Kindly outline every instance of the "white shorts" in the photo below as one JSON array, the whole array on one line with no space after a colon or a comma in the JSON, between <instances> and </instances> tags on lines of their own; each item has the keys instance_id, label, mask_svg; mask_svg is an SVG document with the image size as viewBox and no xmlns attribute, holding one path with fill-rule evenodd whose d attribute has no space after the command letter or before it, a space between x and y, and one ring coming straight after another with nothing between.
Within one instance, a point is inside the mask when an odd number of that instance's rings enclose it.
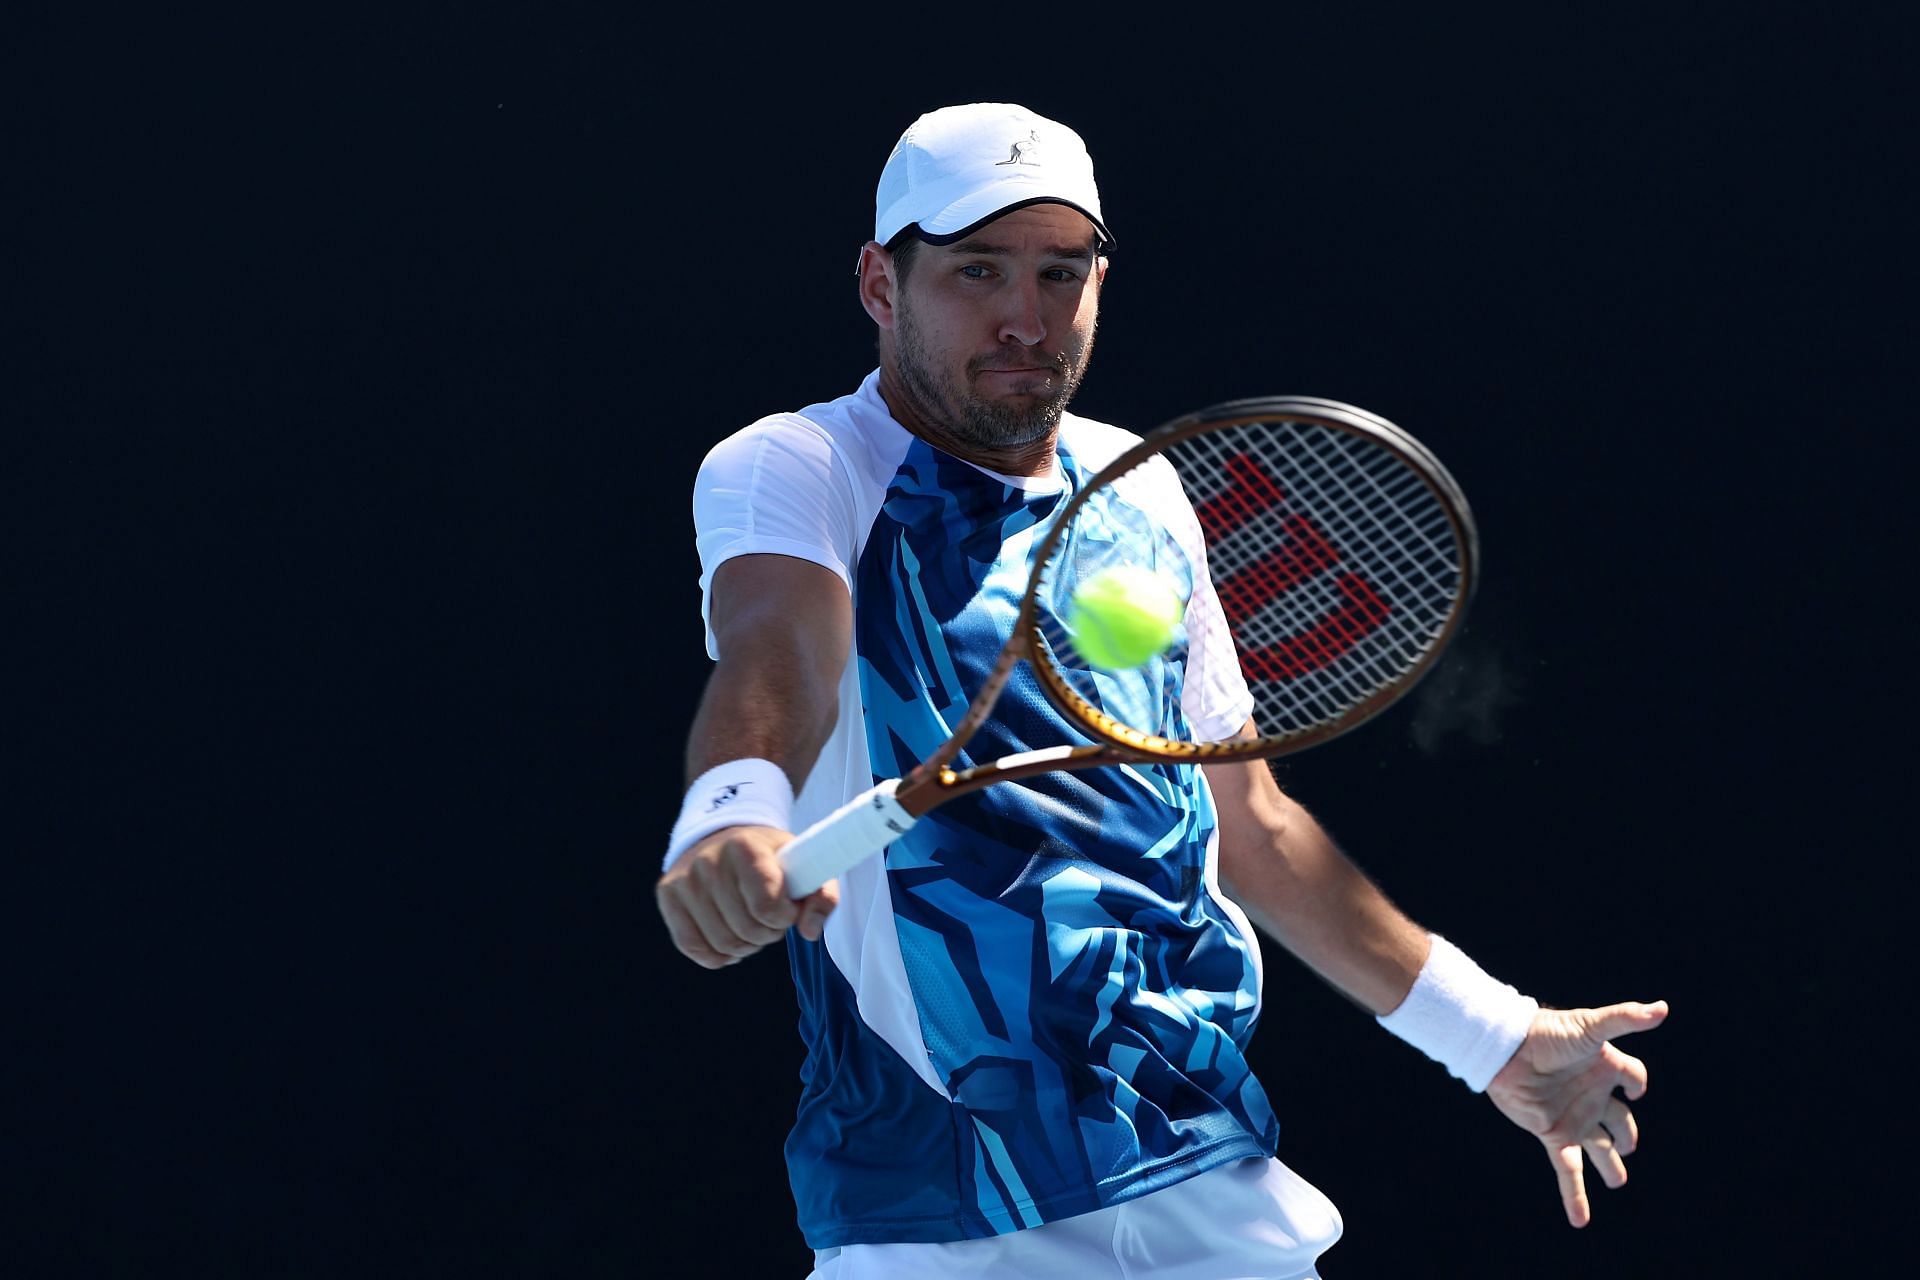
<instances>
[{"instance_id":1,"label":"white shorts","mask_svg":"<svg viewBox=\"0 0 1920 1280\"><path fill-rule=\"evenodd\" d=\"M994 1280L1247 1280L1317 1280L1316 1259L1340 1238L1343 1224L1337 1209L1325 1195L1278 1160L1254 1157L1223 1166L1137 1199L1094 1212L999 1236L946 1243L859 1244L817 1251L810 1280L945 1280L962 1277L990 1277Z\"/></svg>"}]
</instances>

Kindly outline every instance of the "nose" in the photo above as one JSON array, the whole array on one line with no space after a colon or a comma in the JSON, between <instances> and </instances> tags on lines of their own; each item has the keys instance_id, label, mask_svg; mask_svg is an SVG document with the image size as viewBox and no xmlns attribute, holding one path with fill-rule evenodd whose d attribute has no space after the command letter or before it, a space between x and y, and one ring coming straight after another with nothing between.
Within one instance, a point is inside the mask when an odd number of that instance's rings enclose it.
<instances>
[{"instance_id":1,"label":"nose","mask_svg":"<svg viewBox=\"0 0 1920 1280\"><path fill-rule=\"evenodd\" d=\"M1037 345L1046 335L1045 321L1041 313L1039 282L1030 280L1014 285L1006 291L1005 306L999 332L999 340L1027 346Z\"/></svg>"}]
</instances>

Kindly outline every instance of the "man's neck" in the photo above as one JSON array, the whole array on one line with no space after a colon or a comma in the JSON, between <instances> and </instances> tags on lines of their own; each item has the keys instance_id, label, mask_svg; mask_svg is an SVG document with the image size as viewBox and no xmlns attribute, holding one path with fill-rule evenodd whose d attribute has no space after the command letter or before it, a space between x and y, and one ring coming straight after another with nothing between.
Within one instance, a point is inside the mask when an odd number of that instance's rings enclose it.
<instances>
[{"instance_id":1,"label":"man's neck","mask_svg":"<svg viewBox=\"0 0 1920 1280\"><path fill-rule=\"evenodd\" d=\"M1033 441L1007 447L981 447L960 440L947 428L917 411L913 398L906 394L892 370L882 367L878 390L894 419L916 437L944 452L986 470L1004 475L1031 477L1051 476L1056 472L1055 449L1058 432L1057 425Z\"/></svg>"}]
</instances>

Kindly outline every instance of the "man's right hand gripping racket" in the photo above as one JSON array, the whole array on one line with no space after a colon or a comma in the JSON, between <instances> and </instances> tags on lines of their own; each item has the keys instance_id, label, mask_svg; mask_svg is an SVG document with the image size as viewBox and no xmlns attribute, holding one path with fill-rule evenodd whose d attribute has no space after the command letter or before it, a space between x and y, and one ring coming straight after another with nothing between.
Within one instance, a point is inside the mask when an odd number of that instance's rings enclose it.
<instances>
[{"instance_id":1,"label":"man's right hand gripping racket","mask_svg":"<svg viewBox=\"0 0 1920 1280\"><path fill-rule=\"evenodd\" d=\"M1377 415L1334 401L1299 396L1234 400L1187 415L1148 433L1072 495L1035 547L1029 579L1012 634L948 742L906 776L881 783L795 837L782 851L789 897L802 898L894 840L938 804L993 783L1048 771L1144 761L1212 763L1282 756L1327 741L1380 714L1426 675L1459 628L1476 581L1477 536L1466 497L1436 457L1406 432ZM1077 582L1111 564L1117 554L1170 577L1190 592L1183 625L1187 680L1226 679L1204 656L1234 652L1252 699L1256 736L1207 741L1174 739L1135 726L1158 722L1076 661L1066 605ZM961 756L1021 661L1028 662L1048 700L1088 739L971 764ZM1184 492L1195 526L1112 530L1113 513L1129 506L1089 500L1110 486L1144 492L1176 483Z\"/></svg>"}]
</instances>

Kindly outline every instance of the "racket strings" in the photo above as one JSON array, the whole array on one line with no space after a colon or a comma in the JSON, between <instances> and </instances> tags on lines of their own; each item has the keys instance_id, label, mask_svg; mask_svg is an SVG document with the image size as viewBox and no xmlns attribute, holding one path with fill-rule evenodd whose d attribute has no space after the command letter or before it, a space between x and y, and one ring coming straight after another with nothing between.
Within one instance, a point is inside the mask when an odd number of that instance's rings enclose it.
<instances>
[{"instance_id":1,"label":"racket strings","mask_svg":"<svg viewBox=\"0 0 1920 1280\"><path fill-rule=\"evenodd\" d=\"M1404 584L1410 590L1449 596L1457 589L1458 552L1446 512L1419 476L1388 451L1361 438L1328 429L1302 429L1298 423L1261 423L1197 437L1185 443L1196 450L1194 461L1180 467L1189 483L1226 480L1212 501L1234 514L1231 527L1215 523L1222 535L1251 524L1254 516L1277 508L1293 526L1305 521L1301 506L1350 546L1369 546L1384 538L1402 543L1409 554L1380 559L1389 573L1413 572L1415 579ZM1262 453L1282 460L1297 494L1290 500L1258 457ZM1210 554L1217 560L1231 558L1236 540L1209 531ZM1247 542L1257 551L1270 545L1270 532L1256 526ZM1255 470L1261 477L1255 485L1241 479Z\"/></svg>"},{"instance_id":2,"label":"racket strings","mask_svg":"<svg viewBox=\"0 0 1920 1280\"><path fill-rule=\"evenodd\" d=\"M1261 710L1262 731L1274 736L1326 723L1396 682L1422 662L1454 614L1462 590L1461 551L1446 506L1426 481L1394 452L1363 437L1310 422L1260 420L1195 435L1167 450L1193 502L1207 540L1210 574L1221 603L1217 624L1229 631Z\"/></svg>"},{"instance_id":3,"label":"racket strings","mask_svg":"<svg viewBox=\"0 0 1920 1280\"><path fill-rule=\"evenodd\" d=\"M1179 719L1181 673L1189 647L1185 622L1174 625L1169 645L1135 669L1108 670L1095 664L1083 649L1074 628L1072 601L1079 589L1100 572L1121 566L1150 570L1182 599L1192 595L1200 546L1177 538L1154 513L1164 509L1164 501L1153 497L1154 479L1146 469L1139 465L1102 485L1106 493L1082 504L1062 527L1048 559L1038 566L1032 589L1037 606L1030 617L1035 642L1030 658L1079 719L1102 723L1107 734L1184 737ZM1170 472L1165 472L1161 485L1178 483Z\"/></svg>"}]
</instances>

